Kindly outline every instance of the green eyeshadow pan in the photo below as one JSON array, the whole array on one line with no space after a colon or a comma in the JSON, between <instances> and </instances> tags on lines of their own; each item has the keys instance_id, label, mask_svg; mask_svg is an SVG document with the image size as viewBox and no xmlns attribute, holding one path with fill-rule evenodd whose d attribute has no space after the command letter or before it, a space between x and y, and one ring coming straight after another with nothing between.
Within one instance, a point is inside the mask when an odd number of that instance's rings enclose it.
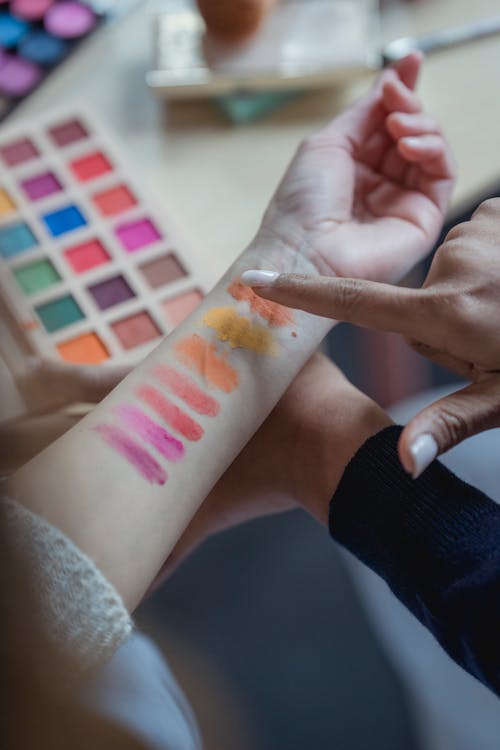
<instances>
[{"instance_id":1,"label":"green eyeshadow pan","mask_svg":"<svg viewBox=\"0 0 500 750\"><path fill-rule=\"evenodd\" d=\"M42 259L26 265L24 265L13 270L13 274L18 284L24 293L28 295L36 293L53 285L62 279L50 260L46 259Z\"/></svg>"},{"instance_id":2,"label":"green eyeshadow pan","mask_svg":"<svg viewBox=\"0 0 500 750\"><path fill-rule=\"evenodd\" d=\"M68 295L35 307L36 312L40 318L47 331L51 333L74 323L84 318L84 314L75 300L71 295Z\"/></svg>"}]
</instances>

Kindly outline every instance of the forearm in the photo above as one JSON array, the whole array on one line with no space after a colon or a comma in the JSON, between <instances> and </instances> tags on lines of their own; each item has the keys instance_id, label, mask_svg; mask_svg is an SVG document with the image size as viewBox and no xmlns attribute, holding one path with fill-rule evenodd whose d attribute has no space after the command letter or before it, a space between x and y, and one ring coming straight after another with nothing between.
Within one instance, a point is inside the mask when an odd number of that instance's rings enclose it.
<instances>
[{"instance_id":1,"label":"forearm","mask_svg":"<svg viewBox=\"0 0 500 750\"><path fill-rule=\"evenodd\" d=\"M230 284L248 267L274 268L281 271L314 272L314 267L303 255L277 246L263 246L256 241L239 259L191 317L179 327L86 418L12 477L8 493L61 529L94 560L132 609L138 602L206 494L264 420L329 328L331 323L299 312L281 325L275 325L227 292ZM196 333L217 357L216 373L205 356L202 374L193 371L179 351L179 344ZM172 384L172 370L193 382L203 394L204 403L195 403ZM144 418L155 421L154 435ZM165 413L165 398L170 402L169 415ZM183 434L179 434L179 411Z\"/></svg>"},{"instance_id":2,"label":"forearm","mask_svg":"<svg viewBox=\"0 0 500 750\"><path fill-rule=\"evenodd\" d=\"M430 631L455 661L500 695L500 652L497 642L497 634L500 627L500 507L482 493L463 482L435 461L419 480L412 480L401 467L397 455L397 442L401 429L394 427L375 436L360 449L346 470L330 505L330 528L332 536L383 578L397 596Z\"/></svg>"}]
</instances>

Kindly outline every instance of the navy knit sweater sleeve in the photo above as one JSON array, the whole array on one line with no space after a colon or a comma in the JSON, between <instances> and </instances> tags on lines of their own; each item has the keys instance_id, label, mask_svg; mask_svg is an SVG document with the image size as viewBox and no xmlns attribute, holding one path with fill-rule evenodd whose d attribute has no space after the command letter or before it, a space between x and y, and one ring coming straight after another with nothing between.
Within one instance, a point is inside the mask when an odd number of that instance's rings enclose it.
<instances>
[{"instance_id":1,"label":"navy knit sweater sleeve","mask_svg":"<svg viewBox=\"0 0 500 750\"><path fill-rule=\"evenodd\" d=\"M395 594L432 633L453 659L500 696L500 506L479 491L459 479L436 461L416 480L411 479L400 466L396 448L402 428L393 425L369 439L351 460L330 505L330 532L333 537L384 579Z\"/></svg>"}]
</instances>

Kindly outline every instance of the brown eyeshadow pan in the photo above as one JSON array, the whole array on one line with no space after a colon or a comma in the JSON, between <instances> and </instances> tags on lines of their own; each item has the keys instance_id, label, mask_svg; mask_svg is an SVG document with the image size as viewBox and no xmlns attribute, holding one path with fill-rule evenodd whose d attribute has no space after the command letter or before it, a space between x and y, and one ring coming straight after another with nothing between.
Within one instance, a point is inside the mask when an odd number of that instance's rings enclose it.
<instances>
[{"instance_id":1,"label":"brown eyeshadow pan","mask_svg":"<svg viewBox=\"0 0 500 750\"><path fill-rule=\"evenodd\" d=\"M170 284L186 276L187 272L174 253L170 253L161 257L144 264L140 266L140 270L150 287L154 289Z\"/></svg>"}]
</instances>

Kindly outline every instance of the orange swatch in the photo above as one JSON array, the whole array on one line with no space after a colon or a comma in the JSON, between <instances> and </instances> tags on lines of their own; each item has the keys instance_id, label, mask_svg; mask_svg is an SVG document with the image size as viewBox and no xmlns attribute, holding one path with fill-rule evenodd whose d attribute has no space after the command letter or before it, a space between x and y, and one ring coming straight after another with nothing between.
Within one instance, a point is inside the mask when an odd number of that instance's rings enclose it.
<instances>
[{"instance_id":1,"label":"orange swatch","mask_svg":"<svg viewBox=\"0 0 500 750\"><path fill-rule=\"evenodd\" d=\"M232 392L239 384L238 372L227 362L227 355L217 353L215 344L208 342L196 333L176 343L175 350L177 359L191 369L199 374L210 384L216 388L227 393Z\"/></svg>"},{"instance_id":2,"label":"orange swatch","mask_svg":"<svg viewBox=\"0 0 500 750\"><path fill-rule=\"evenodd\" d=\"M280 327L288 325L293 322L293 316L290 309L277 303L261 298L248 286L244 284L237 278L230 285L227 290L236 300L248 302L253 313L257 313L267 320L271 326Z\"/></svg>"}]
</instances>

